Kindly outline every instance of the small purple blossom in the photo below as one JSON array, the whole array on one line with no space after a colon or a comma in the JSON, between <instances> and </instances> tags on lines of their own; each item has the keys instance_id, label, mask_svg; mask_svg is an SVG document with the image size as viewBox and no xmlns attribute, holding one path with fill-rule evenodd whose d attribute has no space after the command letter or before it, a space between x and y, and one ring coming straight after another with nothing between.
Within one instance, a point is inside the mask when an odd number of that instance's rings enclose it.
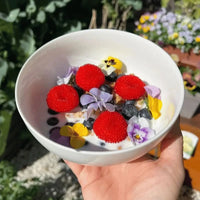
<instances>
[{"instance_id":1,"label":"small purple blossom","mask_svg":"<svg viewBox=\"0 0 200 200\"><path fill-rule=\"evenodd\" d=\"M55 142L62 145L69 147L70 147L70 139L69 137L60 135L60 128L58 127L54 127L56 128L53 128L50 134L50 139Z\"/></svg>"},{"instance_id":2,"label":"small purple blossom","mask_svg":"<svg viewBox=\"0 0 200 200\"><path fill-rule=\"evenodd\" d=\"M151 85L147 85L143 88L146 90L147 94L154 98L161 99L160 93L161 95L161 91L158 87Z\"/></svg>"},{"instance_id":3,"label":"small purple blossom","mask_svg":"<svg viewBox=\"0 0 200 200\"><path fill-rule=\"evenodd\" d=\"M89 94L83 94L80 98L80 102L83 106L88 105L87 110L87 119L91 114L94 109L95 111L99 109L100 109L101 112L103 109L104 108L109 111L111 112L115 111L115 106L113 104L109 103L112 99L113 97L114 96L110 94L100 90L97 88L92 88L89 92Z\"/></svg>"},{"instance_id":4,"label":"small purple blossom","mask_svg":"<svg viewBox=\"0 0 200 200\"><path fill-rule=\"evenodd\" d=\"M155 131L149 127L149 123L147 121L147 125L146 122L145 124L143 119L143 124L142 122L141 124L140 118L138 118L134 116L129 120L127 130L128 135L132 142L137 145L138 144L142 143L148 140L154 136L155 135ZM145 125L147 126L144 126Z\"/></svg>"},{"instance_id":5,"label":"small purple blossom","mask_svg":"<svg viewBox=\"0 0 200 200\"><path fill-rule=\"evenodd\" d=\"M72 75L75 75L78 70L78 67L69 67L67 72L64 77L60 78L62 77L57 76L58 80L57 81L57 85L68 84L70 80Z\"/></svg>"}]
</instances>

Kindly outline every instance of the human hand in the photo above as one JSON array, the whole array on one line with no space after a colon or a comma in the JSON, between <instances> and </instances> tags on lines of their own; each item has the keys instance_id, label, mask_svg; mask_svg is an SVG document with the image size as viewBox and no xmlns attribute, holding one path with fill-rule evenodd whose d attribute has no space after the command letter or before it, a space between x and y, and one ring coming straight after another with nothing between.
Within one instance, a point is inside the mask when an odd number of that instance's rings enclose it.
<instances>
[{"instance_id":1,"label":"human hand","mask_svg":"<svg viewBox=\"0 0 200 200\"><path fill-rule=\"evenodd\" d=\"M76 164L65 160L66 163L72 170L77 177L82 189L82 193L85 200L156 200L176 200L184 180L184 171L182 155L183 149L182 151L183 144L182 135L179 126L179 122L178 120L161 144L161 154L158 160L154 160L148 154L134 161L111 166L100 167L94 166L87 166Z\"/></svg>"}]
</instances>

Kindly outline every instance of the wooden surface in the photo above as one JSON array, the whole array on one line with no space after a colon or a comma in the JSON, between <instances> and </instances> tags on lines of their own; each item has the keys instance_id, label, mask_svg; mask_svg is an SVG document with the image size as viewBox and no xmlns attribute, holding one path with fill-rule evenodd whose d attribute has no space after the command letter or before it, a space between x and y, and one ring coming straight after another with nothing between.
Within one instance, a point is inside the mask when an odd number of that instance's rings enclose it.
<instances>
[{"instance_id":1,"label":"wooden surface","mask_svg":"<svg viewBox=\"0 0 200 200\"><path fill-rule=\"evenodd\" d=\"M186 170L186 173L185 184L195 189L200 191L200 114L199 109L196 115L190 119L188 119L181 117L181 123L180 125L182 130L185 130L193 133L197 136L199 137L199 141L192 157L188 160L184 160L184 166Z\"/></svg>"}]
</instances>

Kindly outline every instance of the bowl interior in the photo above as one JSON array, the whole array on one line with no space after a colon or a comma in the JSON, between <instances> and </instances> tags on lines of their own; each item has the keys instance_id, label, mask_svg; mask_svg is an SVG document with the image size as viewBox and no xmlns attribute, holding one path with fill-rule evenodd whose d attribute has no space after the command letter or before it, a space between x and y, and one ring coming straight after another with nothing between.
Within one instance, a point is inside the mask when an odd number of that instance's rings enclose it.
<instances>
[{"instance_id":1,"label":"bowl interior","mask_svg":"<svg viewBox=\"0 0 200 200\"><path fill-rule=\"evenodd\" d=\"M47 94L51 87L56 86L57 76L61 77L66 73L68 66L80 66L87 63L90 63L98 65L102 59L104 59L109 56L113 56L120 59L126 67L127 74L133 73L149 84L157 86L161 89L161 95L163 103L162 114L153 127L159 135L151 140L154 140L166 132L176 119L180 111L183 101L183 88L182 79L178 69L173 61L168 54L164 52L161 48L151 42L136 35L126 32L110 30L87 30L73 33L62 36L48 43L35 52L27 61L24 65L18 77L16 88L16 99L18 108L22 117L29 129L34 130L35 134L40 134L48 138L50 128L46 122L49 116L47 111L46 98ZM58 126L62 126L65 122L64 115L59 115L60 121ZM92 151L95 149L85 149L88 151Z\"/></svg>"}]
</instances>

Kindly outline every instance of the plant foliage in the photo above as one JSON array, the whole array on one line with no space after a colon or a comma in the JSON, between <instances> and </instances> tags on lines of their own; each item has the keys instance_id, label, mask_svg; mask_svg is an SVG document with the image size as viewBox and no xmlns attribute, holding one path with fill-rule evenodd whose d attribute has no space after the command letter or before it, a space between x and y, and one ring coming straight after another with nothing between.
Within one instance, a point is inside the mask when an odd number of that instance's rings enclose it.
<instances>
[{"instance_id":1,"label":"plant foliage","mask_svg":"<svg viewBox=\"0 0 200 200\"><path fill-rule=\"evenodd\" d=\"M16 79L20 69L27 58L39 47L43 44L56 37L71 31L80 30L82 26L81 22L76 19L70 17L69 13L67 11L67 7L71 0L55 0L47 1L31 0L27 1L23 0L18 0L14 1L10 0L5 0L0 2L0 148L0 156L1 156L5 148L8 133L9 133L11 117L16 108L14 97L14 91Z\"/></svg>"},{"instance_id":2,"label":"plant foliage","mask_svg":"<svg viewBox=\"0 0 200 200\"><path fill-rule=\"evenodd\" d=\"M0 163L0 200L24 200L24 199L28 200L32 200L36 194L38 190L38 186L37 183L33 184L32 186L26 187L23 185L27 182L25 181L19 181L15 179L16 172L12 165L10 163L3 161L1 162Z\"/></svg>"}]
</instances>

